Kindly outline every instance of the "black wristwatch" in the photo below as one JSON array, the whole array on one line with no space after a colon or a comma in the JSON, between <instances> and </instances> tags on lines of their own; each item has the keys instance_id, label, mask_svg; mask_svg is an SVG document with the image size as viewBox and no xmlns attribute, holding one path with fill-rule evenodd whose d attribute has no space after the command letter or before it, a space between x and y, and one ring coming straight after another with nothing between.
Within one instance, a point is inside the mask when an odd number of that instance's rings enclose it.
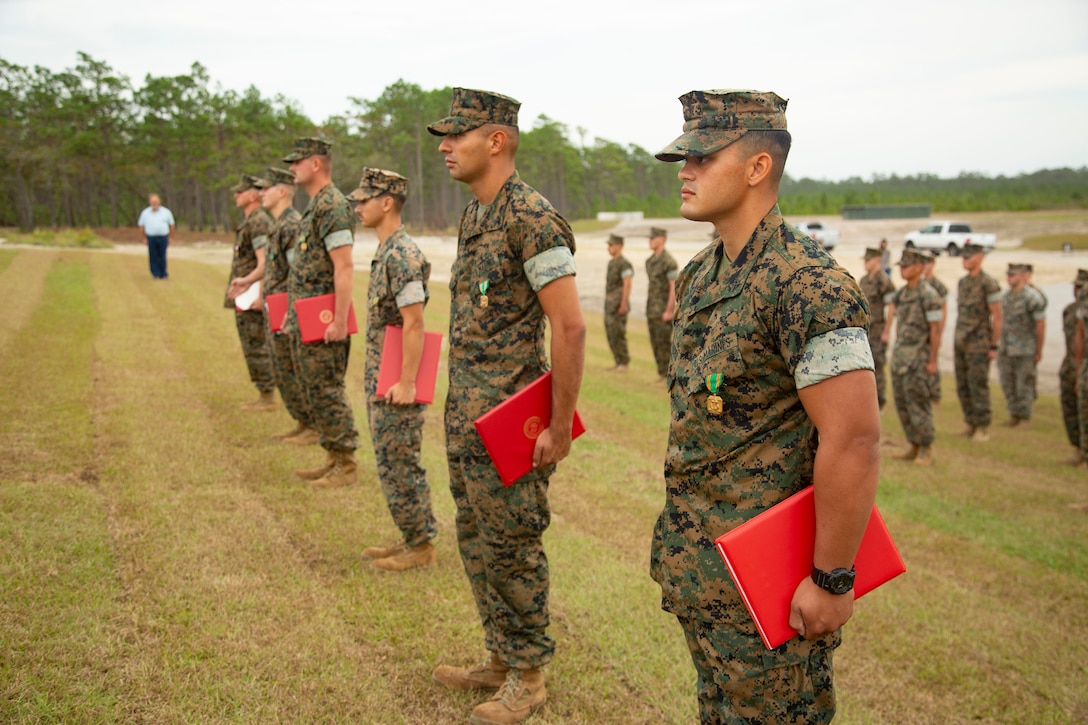
<instances>
[{"instance_id":1,"label":"black wristwatch","mask_svg":"<svg viewBox=\"0 0 1088 725\"><path fill-rule=\"evenodd\" d=\"M822 571L814 566L811 573L811 578L819 587L833 594L842 595L852 590L855 578L855 569L836 568L829 572Z\"/></svg>"}]
</instances>

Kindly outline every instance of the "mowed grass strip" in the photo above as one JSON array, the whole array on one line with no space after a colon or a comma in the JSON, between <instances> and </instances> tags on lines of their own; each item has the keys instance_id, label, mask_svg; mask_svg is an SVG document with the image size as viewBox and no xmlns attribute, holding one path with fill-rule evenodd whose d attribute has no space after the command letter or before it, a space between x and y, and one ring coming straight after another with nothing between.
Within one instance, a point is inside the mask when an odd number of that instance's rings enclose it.
<instances>
[{"instance_id":1,"label":"mowed grass strip","mask_svg":"<svg viewBox=\"0 0 1088 725\"><path fill-rule=\"evenodd\" d=\"M104 328L98 343L100 358L98 407L103 488L109 493L110 515L125 593L124 637L135 644L123 660L120 698L130 703L143 721L364 721L382 701L367 685L379 672L339 615L337 601L314 574L276 514L254 490L249 458L238 453L255 443L236 400L230 403L240 425L225 434L203 393L210 388L214 400L228 399L237 388L237 358L224 354L238 345L232 322L223 325L222 292L224 275L209 275L205 266L176 264L171 277L188 283L157 283L144 276L140 260L103 255L95 260ZM181 320L196 320L204 328L200 335L190 333ZM203 354L208 346L220 348L220 355ZM198 350L198 360L185 351L187 344Z\"/></svg>"},{"instance_id":2,"label":"mowed grass strip","mask_svg":"<svg viewBox=\"0 0 1088 725\"><path fill-rule=\"evenodd\" d=\"M97 485L91 412L93 408L93 346L98 326L91 275L84 256L51 252L20 252L4 272L0 293L17 311L0 319L6 343L0 356L0 549L0 720L7 722L106 722L122 720L109 665L122 645L111 623L115 619L120 592L114 574L116 563Z\"/></svg>"},{"instance_id":3,"label":"mowed grass strip","mask_svg":"<svg viewBox=\"0 0 1088 725\"><path fill-rule=\"evenodd\" d=\"M482 633L457 553L442 436L440 399L426 414L424 451L440 527L438 566L401 575L376 575L358 556L362 547L397 537L374 474L362 394L363 337L355 337L348 385L361 437L359 487L315 493L294 478L292 469L321 462L321 450L287 447L267 438L292 426L285 413L253 414L237 407L257 394L248 381L230 310L221 307L228 270L221 266L171 261L171 282L152 282L140 258L66 251L36 275L43 290L21 324L0 320L0 332L11 340L0 361L5 452L0 490L2 602L0 720L86 722L463 722L479 695L449 692L429 681L435 663L474 663L482 657ZM963 427L948 377L945 402L937 409L937 463L929 470L885 458L878 502L907 562L908 573L859 602L836 659L841 722L1076 722L1088 718L1084 662L1088 661L1088 593L1083 552L1088 485L1082 471L1058 463L1070 454L1055 399L1042 396L1028 430L994 427L990 444L978 445L953 435ZM579 407L589 429L552 480L553 525L545 536L552 568L552 631L559 645L549 672L549 703L534 723L694 723L694 673L676 620L659 610L659 591L648 575L649 538L664 495L661 474L669 407L637 320L630 325L634 364L627 374L606 373L611 363L598 313L589 312L587 372ZM435 283L426 324L446 334L448 291ZM362 325L367 275L357 275L355 305ZM891 408L882 416L888 439L903 439ZM34 287L35 275L17 275L11 295ZM999 390L994 389L995 424L1005 419Z\"/></svg>"},{"instance_id":4,"label":"mowed grass strip","mask_svg":"<svg viewBox=\"0 0 1088 725\"><path fill-rule=\"evenodd\" d=\"M0 327L0 355L3 355L11 337L24 327L27 320L36 308L43 292L45 278L57 256L57 252L53 249L45 252L8 249L0 249L0 309L4 310L4 320Z\"/></svg>"}]
</instances>

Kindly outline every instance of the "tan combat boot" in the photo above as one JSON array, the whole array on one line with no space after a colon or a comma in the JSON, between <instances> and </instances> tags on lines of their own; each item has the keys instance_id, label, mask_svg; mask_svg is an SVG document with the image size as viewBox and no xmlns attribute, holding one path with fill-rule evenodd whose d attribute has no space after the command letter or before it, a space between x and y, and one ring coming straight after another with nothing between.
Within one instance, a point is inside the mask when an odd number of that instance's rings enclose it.
<instances>
[{"instance_id":1,"label":"tan combat boot","mask_svg":"<svg viewBox=\"0 0 1088 725\"><path fill-rule=\"evenodd\" d=\"M270 439L281 441L296 436L305 430L305 427L299 422L294 429L288 432L274 434L270 435Z\"/></svg>"},{"instance_id":2,"label":"tan combat boot","mask_svg":"<svg viewBox=\"0 0 1088 725\"><path fill-rule=\"evenodd\" d=\"M302 426L302 430L298 433L292 436L283 439L282 442L291 445L306 446L316 444L320 442L320 434L312 428Z\"/></svg>"},{"instance_id":3,"label":"tan combat boot","mask_svg":"<svg viewBox=\"0 0 1088 725\"><path fill-rule=\"evenodd\" d=\"M388 557L393 555L400 551L405 545L404 539L392 545L384 546L365 547L362 553L362 557L370 559L379 559Z\"/></svg>"},{"instance_id":4,"label":"tan combat boot","mask_svg":"<svg viewBox=\"0 0 1088 725\"><path fill-rule=\"evenodd\" d=\"M403 571L415 568L431 566L436 563L437 556L436 551L432 543L426 542L416 546L403 546L392 555L371 561L371 568L387 571Z\"/></svg>"},{"instance_id":5,"label":"tan combat boot","mask_svg":"<svg viewBox=\"0 0 1088 725\"><path fill-rule=\"evenodd\" d=\"M967 425L961 433L961 435L965 437L970 438L974 435L977 429L976 426Z\"/></svg>"},{"instance_id":6,"label":"tan combat boot","mask_svg":"<svg viewBox=\"0 0 1088 725\"><path fill-rule=\"evenodd\" d=\"M304 480L316 480L321 478L334 468L336 460L333 452L328 451L326 461L321 465L316 468L310 469L302 469L294 471L296 476Z\"/></svg>"},{"instance_id":7,"label":"tan combat boot","mask_svg":"<svg viewBox=\"0 0 1088 725\"><path fill-rule=\"evenodd\" d=\"M276 410L277 406L274 391L261 391L258 400L242 404L241 407L245 410L255 412L270 412Z\"/></svg>"},{"instance_id":8,"label":"tan combat boot","mask_svg":"<svg viewBox=\"0 0 1088 725\"><path fill-rule=\"evenodd\" d=\"M311 488L319 489L343 487L355 484L358 480L358 467L354 457L354 451L342 451L334 454L334 466L321 477L310 482Z\"/></svg>"},{"instance_id":9,"label":"tan combat boot","mask_svg":"<svg viewBox=\"0 0 1088 725\"><path fill-rule=\"evenodd\" d=\"M919 446L911 444L909 450L904 453L891 456L896 460L911 461L916 460L919 450Z\"/></svg>"},{"instance_id":10,"label":"tan combat boot","mask_svg":"<svg viewBox=\"0 0 1088 725\"><path fill-rule=\"evenodd\" d=\"M918 449L917 455L913 461L915 465L926 466L932 465L933 461L932 446L923 446Z\"/></svg>"},{"instance_id":11,"label":"tan combat boot","mask_svg":"<svg viewBox=\"0 0 1088 725\"><path fill-rule=\"evenodd\" d=\"M452 689L461 690L496 690L504 685L509 669L501 662L496 654L491 653L488 661L470 668L463 668L446 665L440 665L433 672L432 679L436 682Z\"/></svg>"},{"instance_id":12,"label":"tan combat boot","mask_svg":"<svg viewBox=\"0 0 1088 725\"><path fill-rule=\"evenodd\" d=\"M501 689L488 701L479 705L473 711L469 721L473 725L511 725L522 722L544 705L546 698L545 680L543 671L539 669L522 670L510 669Z\"/></svg>"},{"instance_id":13,"label":"tan combat boot","mask_svg":"<svg viewBox=\"0 0 1088 725\"><path fill-rule=\"evenodd\" d=\"M971 441L979 443L987 443L990 439L987 426L979 426L974 432L971 437Z\"/></svg>"}]
</instances>

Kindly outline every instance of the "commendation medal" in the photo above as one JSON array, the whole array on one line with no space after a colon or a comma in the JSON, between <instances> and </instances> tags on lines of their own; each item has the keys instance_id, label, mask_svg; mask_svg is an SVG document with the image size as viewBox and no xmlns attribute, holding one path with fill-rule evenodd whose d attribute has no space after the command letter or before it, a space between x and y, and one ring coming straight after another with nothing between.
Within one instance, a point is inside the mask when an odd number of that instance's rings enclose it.
<instances>
[{"instance_id":1,"label":"commendation medal","mask_svg":"<svg viewBox=\"0 0 1088 725\"><path fill-rule=\"evenodd\" d=\"M479 301L479 306L485 308L488 306L489 302L488 297L486 293L489 286L488 280L483 282L479 283L479 287L481 294Z\"/></svg>"},{"instance_id":2,"label":"commendation medal","mask_svg":"<svg viewBox=\"0 0 1088 725\"><path fill-rule=\"evenodd\" d=\"M717 394L723 379L723 375L719 373L717 374L710 374L706 376L706 384L707 388L711 394L707 399L707 408L708 412L715 415L720 415L723 411L723 399Z\"/></svg>"}]
</instances>

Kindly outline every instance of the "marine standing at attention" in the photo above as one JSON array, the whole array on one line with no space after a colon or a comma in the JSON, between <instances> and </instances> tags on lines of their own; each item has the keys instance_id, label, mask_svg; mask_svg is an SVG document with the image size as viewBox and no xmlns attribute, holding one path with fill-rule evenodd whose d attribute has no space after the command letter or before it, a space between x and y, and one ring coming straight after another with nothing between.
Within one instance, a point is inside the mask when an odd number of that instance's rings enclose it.
<instances>
[{"instance_id":1,"label":"marine standing at attention","mask_svg":"<svg viewBox=\"0 0 1088 725\"><path fill-rule=\"evenodd\" d=\"M962 266L968 273L959 279L957 291L957 318L954 333L954 365L957 393L966 425L963 434L979 444L989 441L989 430L992 420L992 410L989 383L990 364L996 358L1002 327L1001 291L999 283L981 269L985 250L980 246L968 243L963 246Z\"/></svg>"},{"instance_id":2,"label":"marine standing at attention","mask_svg":"<svg viewBox=\"0 0 1088 725\"><path fill-rule=\"evenodd\" d=\"M311 198L302 216L299 235L288 281L288 312L284 327L299 343L292 352L296 374L301 380L312 414L312 424L320 436L320 444L327 454L326 461L316 468L296 471L298 477L309 481L312 488L332 488L355 484L358 479L355 451L358 446L358 435L345 385L351 342L348 332L348 315L351 308L354 276L353 256L355 216L348 201L332 183L331 143L319 138L300 138L295 140L294 150L283 159L289 164L297 185L302 187ZM300 299L334 294L333 318L321 340L304 344L299 337L295 302Z\"/></svg>"},{"instance_id":3,"label":"marine standing at attention","mask_svg":"<svg viewBox=\"0 0 1088 725\"><path fill-rule=\"evenodd\" d=\"M664 381L668 369L675 303L675 282L678 271L678 265L670 253L665 250L667 232L664 228L652 227L650 231L649 246L652 252L646 263L646 270L648 281L646 312L650 341L660 380Z\"/></svg>"},{"instance_id":4,"label":"marine standing at attention","mask_svg":"<svg viewBox=\"0 0 1088 725\"><path fill-rule=\"evenodd\" d=\"M623 255L624 238L611 233L607 242L608 252L611 258L607 266L605 294L605 325L607 340L614 359L614 366L609 370L616 371L626 371L630 362L626 331L628 316L630 309L629 301L634 272L631 263Z\"/></svg>"},{"instance_id":5,"label":"marine standing at attention","mask_svg":"<svg viewBox=\"0 0 1088 725\"><path fill-rule=\"evenodd\" d=\"M665 505L654 530L650 565L652 577L662 586L662 607L679 618L697 673L697 692L702 722L829 722L836 711L831 655L840 642L840 628L853 614L854 560L873 507L879 471L880 425L865 298L854 279L811 238L795 235L778 208L778 190L791 142L785 119L786 100L773 93L752 91L693 91L681 97L685 132L656 156L662 161L681 161L681 214L689 220L713 223L715 239L688 263L676 281L677 308L667 383L672 408L665 469ZM789 624L800 634L774 650L767 650L713 542L719 536L813 483L816 521L812 575L798 582L790 607Z\"/></svg>"},{"instance_id":6,"label":"marine standing at attention","mask_svg":"<svg viewBox=\"0 0 1088 725\"><path fill-rule=\"evenodd\" d=\"M864 255L864 265L866 273L858 283L865 295L869 306L871 322L868 331L868 337L873 357L877 385L878 403L881 410L886 403L886 388L887 384L885 368L887 343L882 339L886 318L886 308L895 289L895 285L884 272L882 265L882 253L880 249L866 248Z\"/></svg>"},{"instance_id":7,"label":"marine standing at attention","mask_svg":"<svg viewBox=\"0 0 1088 725\"><path fill-rule=\"evenodd\" d=\"M910 249L905 249L899 262L900 272L905 284L893 294L891 305L894 312L892 322L896 330L896 339L892 354L892 383L896 410L909 446L905 453L894 456L897 460L912 461L918 465L931 465L933 461L933 446L936 436L932 407L931 380L937 369L937 360L941 338L940 331L943 302L936 290L924 281L923 271L927 254ZM885 342L889 338L892 325L887 325L884 334Z\"/></svg>"},{"instance_id":8,"label":"marine standing at attention","mask_svg":"<svg viewBox=\"0 0 1088 725\"><path fill-rule=\"evenodd\" d=\"M1042 356L1045 342L1046 300L1029 282L1030 278L1030 266L1025 264L1008 264L1007 279L1009 286L1002 303L1003 324L997 359L1000 381L1006 400L1009 417L1006 425L1013 427L1028 423L1032 415L1036 394L1036 368Z\"/></svg>"},{"instance_id":9,"label":"marine standing at attention","mask_svg":"<svg viewBox=\"0 0 1088 725\"><path fill-rule=\"evenodd\" d=\"M300 227L301 216L292 206L295 193L294 174L287 170L271 167L257 183L262 206L274 221L267 248L262 286L262 297L266 298L270 295L287 293L290 268ZM269 319L268 336L276 384L285 407L297 425L292 431L273 435L273 439L294 445L311 445L318 442L319 436L312 426L309 405L300 381L295 373L291 350L298 342L292 343L291 336L284 328L273 333Z\"/></svg>"},{"instance_id":10,"label":"marine standing at attention","mask_svg":"<svg viewBox=\"0 0 1088 725\"><path fill-rule=\"evenodd\" d=\"M449 379L445 423L451 494L455 500L458 546L484 630L488 660L477 667L438 666L432 675L437 682L459 690L498 690L492 698L473 709L472 723L519 723L545 704L546 693L543 667L553 658L554 640L549 634L549 570L542 537L550 522L548 483L557 463L570 452L573 418L584 365L585 328L575 283L574 238L568 223L543 196L521 181L514 164L519 137L517 122L518 102L504 95L455 87L449 115L427 127L432 134L443 137L439 147L451 177L467 185L473 196L460 220L457 253L450 280ZM536 437L532 471L505 488L474 427L474 420L547 372L546 321L551 335L552 408L550 425Z\"/></svg>"},{"instance_id":11,"label":"marine standing at attention","mask_svg":"<svg viewBox=\"0 0 1088 725\"><path fill-rule=\"evenodd\" d=\"M243 409L264 412L275 410L275 379L267 333L266 316L259 299L247 310L238 310L234 300L254 283L263 278L268 239L273 227L272 219L261 205L256 176L245 174L233 189L236 206L244 212L244 218L237 228L231 268L231 275L224 301L225 308L234 310L237 330L251 381L260 393L257 400L242 404Z\"/></svg>"},{"instance_id":12,"label":"marine standing at attention","mask_svg":"<svg viewBox=\"0 0 1088 725\"><path fill-rule=\"evenodd\" d=\"M408 179L395 172L365 167L358 188L348 195L363 226L374 230L380 242L371 265L367 298L366 362L364 380L369 426L381 488L392 517L401 534L401 540L391 545L367 547L362 552L373 568L385 571L401 571L435 564L437 554L431 541L437 536L437 525L432 509L428 478L421 460L422 432L426 405L416 402L416 381L424 344L424 308L429 298L430 263L406 232L402 222L402 211L408 195ZM401 364L397 381L380 397L377 392L387 325L401 328Z\"/></svg>"}]
</instances>

